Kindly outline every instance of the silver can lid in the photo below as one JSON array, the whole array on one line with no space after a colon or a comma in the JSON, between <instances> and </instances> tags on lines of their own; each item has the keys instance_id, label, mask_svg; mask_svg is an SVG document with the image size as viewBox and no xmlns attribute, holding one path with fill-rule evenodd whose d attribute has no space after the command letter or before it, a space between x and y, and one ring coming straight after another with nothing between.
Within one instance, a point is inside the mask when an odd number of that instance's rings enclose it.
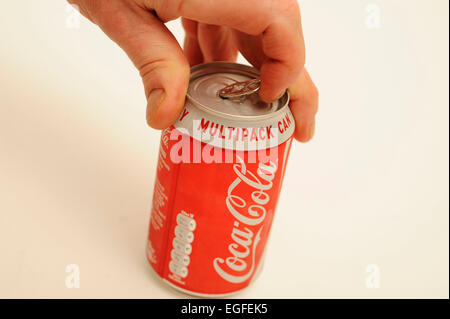
<instances>
[{"instance_id":1,"label":"silver can lid","mask_svg":"<svg viewBox=\"0 0 450 319\"><path fill-rule=\"evenodd\" d=\"M190 101L205 111L210 112L225 118L230 118L240 120L253 120L269 118L288 105L289 99L289 95L287 92L279 99L271 103L267 103L260 100L258 93L254 86L257 81L251 81L259 78L259 72L255 68L248 66L234 63L220 62L215 62L196 66L191 69L191 78L187 96ZM247 83L252 83L253 85L247 94L241 94L236 98L225 98L221 97L221 90L238 82Z\"/></svg>"}]
</instances>

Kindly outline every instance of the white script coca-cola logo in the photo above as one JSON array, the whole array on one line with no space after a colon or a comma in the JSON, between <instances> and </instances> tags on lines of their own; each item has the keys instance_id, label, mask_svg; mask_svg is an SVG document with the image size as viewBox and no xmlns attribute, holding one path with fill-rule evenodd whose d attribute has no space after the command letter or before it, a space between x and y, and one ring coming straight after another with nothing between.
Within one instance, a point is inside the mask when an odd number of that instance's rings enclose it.
<instances>
[{"instance_id":1,"label":"white script coca-cola logo","mask_svg":"<svg viewBox=\"0 0 450 319\"><path fill-rule=\"evenodd\" d=\"M243 160L238 156L239 163L232 166L237 176L228 189L226 200L226 204L229 211L235 219L232 230L231 235L232 242L228 245L229 256L224 259L218 257L214 259L213 263L215 271L225 280L232 283L242 283L251 277L255 269L255 253L263 227L263 221L265 220L267 212L265 206L271 200L268 191L273 187L273 181L277 168L277 164L271 161L267 164L259 163L256 174L248 170ZM241 183L253 190L250 197L245 199L233 192Z\"/></svg>"}]
</instances>

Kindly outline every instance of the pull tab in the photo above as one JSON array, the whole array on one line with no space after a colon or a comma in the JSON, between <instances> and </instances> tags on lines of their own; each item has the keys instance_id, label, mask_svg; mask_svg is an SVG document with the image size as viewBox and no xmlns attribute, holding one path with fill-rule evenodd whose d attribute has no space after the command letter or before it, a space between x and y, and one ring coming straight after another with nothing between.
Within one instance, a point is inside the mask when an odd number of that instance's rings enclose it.
<instances>
[{"instance_id":1,"label":"pull tab","mask_svg":"<svg viewBox=\"0 0 450 319\"><path fill-rule=\"evenodd\" d=\"M227 99L240 98L249 95L258 91L260 87L261 80L259 79L246 80L248 81L238 82L234 83L219 90L218 95L222 98Z\"/></svg>"}]
</instances>

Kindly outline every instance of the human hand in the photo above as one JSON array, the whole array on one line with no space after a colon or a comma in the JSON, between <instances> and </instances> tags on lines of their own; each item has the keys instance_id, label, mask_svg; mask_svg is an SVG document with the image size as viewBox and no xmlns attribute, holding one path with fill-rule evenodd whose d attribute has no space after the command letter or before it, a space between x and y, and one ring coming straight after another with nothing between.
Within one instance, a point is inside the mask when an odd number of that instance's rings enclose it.
<instances>
[{"instance_id":1,"label":"human hand","mask_svg":"<svg viewBox=\"0 0 450 319\"><path fill-rule=\"evenodd\" d=\"M299 8L296 0L235 0L221 1L185 0L67 0L72 4L77 5L83 15L96 24L125 51L141 74L147 99L147 122L152 128L162 129L168 127L176 121L183 106L190 75L190 65L206 62L219 61L235 61L238 51L261 72L261 86L259 93L262 100L269 102L278 98L288 87L291 95L290 106L296 122L295 139L304 142L310 140L314 134L315 116L318 106L318 91L304 67L305 55ZM183 52L176 40L163 23L181 17L186 34Z\"/></svg>"}]
</instances>

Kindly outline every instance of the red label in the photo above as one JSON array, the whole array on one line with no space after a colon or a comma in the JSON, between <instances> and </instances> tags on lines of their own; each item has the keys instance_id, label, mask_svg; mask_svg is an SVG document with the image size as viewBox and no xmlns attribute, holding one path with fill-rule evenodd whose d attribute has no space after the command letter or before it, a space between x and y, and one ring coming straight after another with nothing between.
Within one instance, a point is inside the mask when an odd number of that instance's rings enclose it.
<instances>
[{"instance_id":1,"label":"red label","mask_svg":"<svg viewBox=\"0 0 450 319\"><path fill-rule=\"evenodd\" d=\"M150 263L160 277L185 290L200 294L217 295L235 292L249 285L259 265L270 230L279 194L292 138L277 146L277 156L262 163L245 161L249 152L237 152L230 150L223 151L232 153L235 159L233 163L173 163L170 158L171 146L177 142L170 139L170 133L173 127L162 132L160 153L152 207L147 254ZM199 142L190 138L192 147ZM206 144L201 144L202 150Z\"/></svg>"}]
</instances>

